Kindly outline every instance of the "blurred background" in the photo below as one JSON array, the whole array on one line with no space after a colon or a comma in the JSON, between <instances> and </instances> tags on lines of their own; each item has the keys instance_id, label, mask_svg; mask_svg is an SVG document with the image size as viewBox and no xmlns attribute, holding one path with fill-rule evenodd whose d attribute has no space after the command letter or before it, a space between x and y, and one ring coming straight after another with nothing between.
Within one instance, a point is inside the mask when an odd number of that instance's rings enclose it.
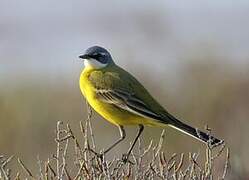
<instances>
[{"instance_id":1,"label":"blurred background","mask_svg":"<svg viewBox=\"0 0 249 180\"><path fill-rule=\"evenodd\" d=\"M249 171L248 161L249 145L249 37L249 1L243 0L200 1L196 0L182 1L121 1L49 0L38 1L28 0L0 0L0 154L9 155L14 154L23 158L29 166L36 161L37 153L44 160L57 148L54 142L56 124L58 120L71 124L73 130L79 133L79 122L87 118L85 102L80 92L78 82L79 76L84 66L82 61L77 58L89 46L98 45L106 47L111 52L115 62L136 76L164 107L177 117L203 130L206 124L212 129L213 134L225 140L231 149L232 176L242 178L248 177ZM174 153L203 151L203 145L197 141L166 127L166 140L164 144L165 151L170 154ZM93 121L95 136L99 150L108 146L118 135L118 129L101 118L95 112ZM141 142L147 146L150 140L159 138L160 130L153 128L146 128ZM128 127L128 138L111 153L125 152L137 129L133 127Z\"/></svg>"}]
</instances>

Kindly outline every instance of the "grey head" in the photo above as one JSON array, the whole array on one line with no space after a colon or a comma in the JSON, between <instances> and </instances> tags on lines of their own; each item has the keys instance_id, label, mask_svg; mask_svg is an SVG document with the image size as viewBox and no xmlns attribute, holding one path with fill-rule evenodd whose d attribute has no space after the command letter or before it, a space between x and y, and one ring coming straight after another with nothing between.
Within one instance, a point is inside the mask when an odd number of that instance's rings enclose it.
<instances>
[{"instance_id":1,"label":"grey head","mask_svg":"<svg viewBox=\"0 0 249 180\"><path fill-rule=\"evenodd\" d=\"M110 54L105 48L98 46L93 46L89 48L88 48L83 55L80 55L79 58L84 59L89 61L94 60L104 65L109 65L107 64L113 63L113 62L112 58Z\"/></svg>"}]
</instances>

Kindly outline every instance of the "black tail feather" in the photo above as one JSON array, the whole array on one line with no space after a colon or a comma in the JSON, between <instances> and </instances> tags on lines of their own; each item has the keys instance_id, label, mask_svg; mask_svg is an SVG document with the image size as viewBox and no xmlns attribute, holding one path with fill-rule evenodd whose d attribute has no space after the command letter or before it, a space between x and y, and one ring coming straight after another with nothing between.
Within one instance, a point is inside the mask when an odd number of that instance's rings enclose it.
<instances>
[{"instance_id":1,"label":"black tail feather","mask_svg":"<svg viewBox=\"0 0 249 180\"><path fill-rule=\"evenodd\" d=\"M213 136L209 134L192 127L188 125L183 123L174 117L170 115L168 118L170 119L170 121L168 125L172 127L189 135L207 144L209 143L209 144L213 146L217 146L223 143L225 141L216 138Z\"/></svg>"}]
</instances>

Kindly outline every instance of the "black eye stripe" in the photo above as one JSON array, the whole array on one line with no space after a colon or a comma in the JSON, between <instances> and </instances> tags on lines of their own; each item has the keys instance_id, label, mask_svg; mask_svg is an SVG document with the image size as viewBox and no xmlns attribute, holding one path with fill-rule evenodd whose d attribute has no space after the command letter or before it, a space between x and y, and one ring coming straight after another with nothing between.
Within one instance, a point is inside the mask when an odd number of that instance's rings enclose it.
<instances>
[{"instance_id":1,"label":"black eye stripe","mask_svg":"<svg viewBox=\"0 0 249 180\"><path fill-rule=\"evenodd\" d=\"M91 56L94 58L97 59L102 56L100 55L102 54L95 54Z\"/></svg>"},{"instance_id":2,"label":"black eye stripe","mask_svg":"<svg viewBox=\"0 0 249 180\"><path fill-rule=\"evenodd\" d=\"M95 53L97 52L90 54L89 56L94 59L104 64L108 63L108 59L109 59L108 55L104 53Z\"/></svg>"}]
</instances>

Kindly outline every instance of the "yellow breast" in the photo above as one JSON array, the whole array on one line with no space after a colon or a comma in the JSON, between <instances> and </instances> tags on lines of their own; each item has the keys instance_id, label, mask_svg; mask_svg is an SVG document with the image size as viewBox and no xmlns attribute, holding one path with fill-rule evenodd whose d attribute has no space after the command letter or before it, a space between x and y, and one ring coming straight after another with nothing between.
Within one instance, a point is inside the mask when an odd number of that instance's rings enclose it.
<instances>
[{"instance_id":1,"label":"yellow breast","mask_svg":"<svg viewBox=\"0 0 249 180\"><path fill-rule=\"evenodd\" d=\"M110 122L116 125L133 125L137 124L158 125L155 121L151 119L147 119L143 117L119 108L113 105L99 100L97 96L95 87L89 79L90 74L94 70L87 68L85 68L81 74L79 83L81 91L84 96L93 109L103 117Z\"/></svg>"}]
</instances>

